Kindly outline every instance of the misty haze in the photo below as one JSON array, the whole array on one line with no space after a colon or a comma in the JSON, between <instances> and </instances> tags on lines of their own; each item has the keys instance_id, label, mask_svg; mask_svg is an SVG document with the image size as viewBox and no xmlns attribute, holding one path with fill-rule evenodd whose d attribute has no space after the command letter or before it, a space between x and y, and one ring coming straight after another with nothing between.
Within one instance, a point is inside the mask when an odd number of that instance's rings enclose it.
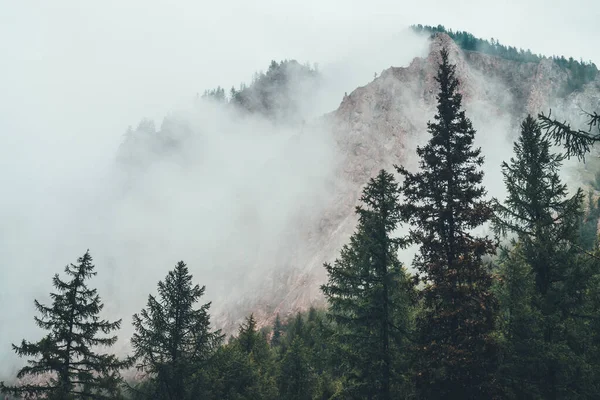
<instances>
[{"instance_id":1,"label":"misty haze","mask_svg":"<svg viewBox=\"0 0 600 400\"><path fill-rule=\"evenodd\" d=\"M600 143L599 4L584 0L548 6L540 1L413 4L376 0L363 5L337 1L196 3L139 2L90 4L61 0L52 4L4 3L0 17L1 156L0 237L0 392L10 399L591 399L600 391Z\"/></svg>"}]
</instances>

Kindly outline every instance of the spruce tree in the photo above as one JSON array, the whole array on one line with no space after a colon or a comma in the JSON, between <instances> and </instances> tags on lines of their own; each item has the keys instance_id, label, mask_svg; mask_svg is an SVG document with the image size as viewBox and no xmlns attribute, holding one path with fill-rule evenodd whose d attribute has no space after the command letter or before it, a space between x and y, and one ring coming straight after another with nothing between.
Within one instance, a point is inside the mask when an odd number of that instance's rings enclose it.
<instances>
[{"instance_id":1,"label":"spruce tree","mask_svg":"<svg viewBox=\"0 0 600 400\"><path fill-rule=\"evenodd\" d=\"M437 112L434 122L428 122L428 132L432 135L427 145L417 148L417 154L420 158L420 172L411 173L402 167L395 167L404 177L402 190L407 201L402 208L402 216L413 225L410 236L413 242L420 245L414 264L424 285L422 291L423 309L418 318L417 325L418 334L416 384L421 398L434 399L473 399L492 398L493 394L496 351L493 337L496 303L491 292L492 277L482 260L483 256L495 252L495 246L490 239L475 235L472 230L486 223L492 215L490 203L484 199L486 192L482 184L483 173L481 167L484 161L480 149L472 147L476 132L461 107L462 97L459 91L459 82L455 75L455 66L450 63L447 50L443 49L436 81L439 85Z\"/></svg>"},{"instance_id":2,"label":"spruce tree","mask_svg":"<svg viewBox=\"0 0 600 400\"><path fill-rule=\"evenodd\" d=\"M250 354L255 351L260 347L261 337L260 333L257 329L257 324L253 314L250 314L240 326L238 330L238 335L237 340L238 344L243 352Z\"/></svg>"},{"instance_id":3,"label":"spruce tree","mask_svg":"<svg viewBox=\"0 0 600 400\"><path fill-rule=\"evenodd\" d=\"M193 382L194 373L206 366L211 356L222 341L223 336L217 331L210 331L210 317L208 313L211 302L195 307L199 300L204 294L206 288L192 283L192 277L184 261L179 261L173 271L169 272L164 281L158 283L158 298L150 295L145 309L133 316L133 325L136 331L131 340L138 369L150 373L156 392L150 395L154 399L184 400L192 397L191 389L198 382Z\"/></svg>"},{"instance_id":4,"label":"spruce tree","mask_svg":"<svg viewBox=\"0 0 600 400\"><path fill-rule=\"evenodd\" d=\"M59 400L78 399L114 399L119 397L121 380L119 370L128 366L128 360L121 361L114 355L95 352L98 346L110 347L117 341L117 336L104 336L119 329L122 320L111 322L100 318L99 314L104 306L96 290L88 287L87 281L97 274L89 250L77 260L77 265L71 264L65 267L65 273L70 280L62 280L57 273L52 280L56 291L51 293L52 305L46 306L35 300L35 307L42 316L34 318L37 325L50 333L37 342L30 342L23 340L20 346L12 345L15 352L22 357L32 357L26 366L19 370L17 378L21 379L29 376L42 378L40 382L11 386L0 385L0 389L7 394Z\"/></svg>"},{"instance_id":5,"label":"spruce tree","mask_svg":"<svg viewBox=\"0 0 600 400\"><path fill-rule=\"evenodd\" d=\"M271 345L272 347L276 347L280 346L282 338L282 329L283 329L281 321L279 314L277 314L276 317L273 327L273 331L271 339Z\"/></svg>"},{"instance_id":6,"label":"spruce tree","mask_svg":"<svg viewBox=\"0 0 600 400\"><path fill-rule=\"evenodd\" d=\"M288 338L288 343L291 344L295 338L300 337L298 338L304 339L305 329L305 324L303 316L300 312L297 312L295 318L291 321L288 324L287 334Z\"/></svg>"},{"instance_id":7,"label":"spruce tree","mask_svg":"<svg viewBox=\"0 0 600 400\"><path fill-rule=\"evenodd\" d=\"M584 347L589 335L588 322L579 317L585 313L587 293L594 274L594 259L587 256L587 251L580 246L581 235L583 193L581 188L569 197L567 186L560 181L559 172L564 155L552 154L550 148L551 142L543 135L539 124L529 115L521 125L521 134L514 146L515 157L502 165L508 196L503 204L496 202L496 227L500 232L508 231L517 235L520 252L532 278L531 297L528 306L537 317L536 329L515 329L516 319L508 328L519 335L512 334L511 362L528 368L519 368L506 378L514 382L525 382L522 388L529 386L531 390L521 395L531 398L535 395L541 398L577 398L588 392L590 387L587 375L590 368L586 361ZM515 346L528 347L526 352L516 351ZM508 275L507 282L515 281ZM505 291L510 289L510 285L506 285ZM536 362L531 364L532 356Z\"/></svg>"},{"instance_id":8,"label":"spruce tree","mask_svg":"<svg viewBox=\"0 0 600 400\"><path fill-rule=\"evenodd\" d=\"M266 399L272 399L277 398L277 388L275 378L275 367L274 358L265 335L257 329L257 323L252 313L239 327L238 336L232 343L237 349L247 357L254 370L255 376L257 380L251 384L260 394L259 398Z\"/></svg>"},{"instance_id":9,"label":"spruce tree","mask_svg":"<svg viewBox=\"0 0 600 400\"><path fill-rule=\"evenodd\" d=\"M290 400L312 400L316 387L316 376L308 355L308 350L305 346L301 338L296 337L292 342L289 348L282 359L279 369L278 380L279 393L282 398Z\"/></svg>"},{"instance_id":10,"label":"spruce tree","mask_svg":"<svg viewBox=\"0 0 600 400\"><path fill-rule=\"evenodd\" d=\"M412 301L412 284L397 257L397 250L404 244L403 240L391 236L398 226L400 215L400 205L398 201L398 186L392 174L382 171L368 182L360 199L363 204L355 208L359 218L357 229L350 239L350 244L343 247L340 256L333 265L324 264L329 276L328 283L321 287L329 303L328 315L337 326L336 336L348 380L343 398L380 399L395 398L407 371L403 363L407 358L405 352L411 325L410 321Z\"/></svg>"},{"instance_id":11,"label":"spruce tree","mask_svg":"<svg viewBox=\"0 0 600 400\"><path fill-rule=\"evenodd\" d=\"M592 189L588 192L587 211L582 219L579 242L582 248L586 251L591 251L598 248L598 222L600 219L600 199L596 198Z\"/></svg>"},{"instance_id":12,"label":"spruce tree","mask_svg":"<svg viewBox=\"0 0 600 400\"><path fill-rule=\"evenodd\" d=\"M529 115L521 125L521 134L514 146L515 155L508 163L503 161L502 170L508 195L504 203L495 201L496 215L494 221L495 229L501 233L511 232L516 234L522 243L525 256L535 273L536 286L539 293L546 295L555 281L563 281L566 277L564 257L577 252L576 244L579 237L582 214L583 193L581 189L569 198L567 186L560 181L559 170L565 157L559 154L553 154L550 150L550 143L543 135L539 124Z\"/></svg>"},{"instance_id":13,"label":"spruce tree","mask_svg":"<svg viewBox=\"0 0 600 400\"><path fill-rule=\"evenodd\" d=\"M502 361L499 367L499 383L505 398L513 399L542 399L543 397L535 382L531 378L539 369L539 361L540 343L530 340L540 334L540 312L532 306L535 293L535 286L530 267L525 260L522 245L518 242L511 248L502 248L498 262L499 268L496 289L500 307L498 322L498 331L500 332Z\"/></svg>"}]
</instances>

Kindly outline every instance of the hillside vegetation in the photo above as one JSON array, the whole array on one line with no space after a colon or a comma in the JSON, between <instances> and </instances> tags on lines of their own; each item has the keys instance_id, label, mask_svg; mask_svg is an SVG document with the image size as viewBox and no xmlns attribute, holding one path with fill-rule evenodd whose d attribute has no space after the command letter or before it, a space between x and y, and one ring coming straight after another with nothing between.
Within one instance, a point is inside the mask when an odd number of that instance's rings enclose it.
<instances>
[{"instance_id":1,"label":"hillside vegetation","mask_svg":"<svg viewBox=\"0 0 600 400\"><path fill-rule=\"evenodd\" d=\"M11 383L0 383L0 390L11 396L51 399L236 399L385 399L596 399L600 390L600 250L597 225L600 212L594 190L585 196L582 188L570 194L559 173L566 156L554 149L538 120L529 115L522 121L512 156L501 165L507 198L489 198L483 182L485 160L474 141L477 133L463 107L455 66L450 62L447 50L441 49L436 81L438 86L437 111L427 125L428 143L417 147L418 169L414 173L397 164L394 173L381 169L363 188L355 231L332 264L323 260L328 279L321 287L328 308L276 319L271 328L261 329L251 313L239 327L237 335L228 338L211 324L210 303L201 302L206 287L198 285L182 260L169 272L133 317L132 353L121 359L110 353L122 321L103 320L101 296L88 284L96 274L89 251L65 269L65 278L55 274L49 306L36 301L35 323L47 334L35 341L24 340L12 349L28 361ZM410 244L419 247L410 272L398 257ZM119 373L126 368L136 368L142 375L134 382L126 382ZM496 238L476 234L475 228L493 226ZM411 228L406 236L395 235L402 226Z\"/></svg>"},{"instance_id":2,"label":"hillside vegetation","mask_svg":"<svg viewBox=\"0 0 600 400\"><path fill-rule=\"evenodd\" d=\"M441 25L435 26L431 26L418 24L411 27L415 32L424 32L433 34L440 33L446 33L464 50L471 51L475 51L499 57L509 60L521 62L539 62L547 57L537 54L532 53L529 49L526 50L504 45L493 38L489 40L478 38L469 32L461 31L455 31L448 29ZM595 80L598 73L598 67L591 61L585 62L582 60L578 61L570 57L568 59L563 56L552 56L551 59L562 69L568 72L568 80L564 88L562 88L562 94L566 95L579 90L586 84Z\"/></svg>"}]
</instances>

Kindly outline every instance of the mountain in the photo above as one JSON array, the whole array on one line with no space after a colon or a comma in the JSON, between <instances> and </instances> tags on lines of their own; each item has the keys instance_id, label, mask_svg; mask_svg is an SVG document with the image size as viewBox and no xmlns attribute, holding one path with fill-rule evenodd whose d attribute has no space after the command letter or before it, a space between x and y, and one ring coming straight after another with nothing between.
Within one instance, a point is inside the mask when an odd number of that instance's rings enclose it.
<instances>
[{"instance_id":1,"label":"mountain","mask_svg":"<svg viewBox=\"0 0 600 400\"><path fill-rule=\"evenodd\" d=\"M298 245L304 247L303 256L293 260L293 271L276 283L265 286L260 292L265 295L246 309L246 313L251 310L258 314L258 320L270 323L276 313L286 314L324 303L319 287L327 278L321 263L334 259L353 231L356 223L354 212L362 188L382 167L391 170L393 164L412 164L415 145L425 141L426 123L435 115L437 66L440 59L439 51L443 47L448 47L452 61L456 64L467 114L473 121L486 157L488 174L487 179L490 195L498 195L502 189L493 187L500 182L500 162L509 156L518 125L528 113L534 115L552 108L554 113L570 120L580 120L580 109L595 110L600 107L600 78L596 77L578 90L565 95L564 88L572 78L570 71L563 68L552 58L542 58L538 61L520 62L476 51L462 50L447 33L436 33L431 40L428 57L415 58L408 67L392 67L384 71L373 81L345 96L338 109L321 118L330 128L343 159L337 170L334 195L317 224L304 232L304 238ZM244 312L229 315L220 322L238 320ZM238 303L248 305L252 298L244 298Z\"/></svg>"},{"instance_id":2,"label":"mountain","mask_svg":"<svg viewBox=\"0 0 600 400\"><path fill-rule=\"evenodd\" d=\"M519 123L529 113L534 115L552 109L554 114L572 121L581 121L580 109L595 110L600 108L600 76L587 74L583 80L578 78L579 64L571 68L559 58L547 58L502 47L496 43L478 52L470 36L441 29L421 29L431 36L427 57L416 58L406 67L390 67L369 83L344 96L337 109L312 121L302 122L298 115L299 103L290 93L297 93L290 84L309 92L317 86L319 72L294 62L273 63L268 72L257 77L253 85L232 91L230 100L221 88L204 94L228 106L243 109L245 114L258 113L277 120L290 121L299 127L284 149L291 155L310 129L323 130L332 138L338 158L333 175L327 179L327 196L320 199L317 216L298 211L281 233L292 246L276 246L270 260L260 256L245 267L249 270L260 263L269 264L261 269L260 286L254 287L240 285L236 296L220 307L213 320L227 331L232 331L252 311L261 325L270 324L277 313L284 316L293 312L324 304L319 287L327 279L322 263L333 261L357 225L354 210L363 186L382 168L391 170L393 164L402 164L410 168L415 166L414 147L425 141L427 121L435 114L437 85L435 81L441 48L446 47L457 70L464 107L477 132L478 144L482 146L486 157L486 184L490 196L503 196L500 163L510 156ZM121 162L138 165L131 149L142 147L155 157L163 157L181 148L194 129L177 119L167 118L159 130L146 120L136 131L130 131L119 155ZM577 185L591 178L585 168L578 170ZM401 259L408 264L411 260L412 254L409 250Z\"/></svg>"}]
</instances>

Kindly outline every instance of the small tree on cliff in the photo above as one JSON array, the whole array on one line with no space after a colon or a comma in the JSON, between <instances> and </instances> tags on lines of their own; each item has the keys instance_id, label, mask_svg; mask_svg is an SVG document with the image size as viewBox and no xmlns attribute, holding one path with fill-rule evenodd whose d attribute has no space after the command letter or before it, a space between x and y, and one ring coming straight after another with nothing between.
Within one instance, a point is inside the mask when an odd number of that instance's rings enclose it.
<instances>
[{"instance_id":1,"label":"small tree on cliff","mask_svg":"<svg viewBox=\"0 0 600 400\"><path fill-rule=\"evenodd\" d=\"M458 90L459 83L455 75L455 66L449 62L448 51L441 50L442 59L436 79L440 86L435 122L427 123L431 138L426 146L417 148L421 171L412 174L402 167L395 167L404 176L403 191L406 201L402 208L403 219L412 223L411 240L421 246L414 262L425 285L421 292L424 307L417 321L418 338L416 372L417 389L422 399L476 399L491 398L493 394L495 363L495 346L492 339L496 303L490 290L492 281L491 275L482 260L483 255L494 253L495 248L491 240L474 235L471 231L488 221L493 213L490 203L484 199L486 192L481 184L483 176L481 149L473 147L475 131L461 107L462 97Z\"/></svg>"},{"instance_id":2,"label":"small tree on cliff","mask_svg":"<svg viewBox=\"0 0 600 400\"><path fill-rule=\"evenodd\" d=\"M53 279L53 285L57 291L50 294L53 306L46 306L35 300L35 306L42 317L33 317L40 328L49 331L48 335L37 342L30 342L23 340L20 346L13 345L13 349L20 356L34 357L17 373L17 378L24 378L28 376L42 376L43 382L8 386L1 382L0 389L7 394L60 400L79 399L114 399L119 397L121 380L119 370L129 365L128 361L120 361L113 355L96 353L93 348L99 346L112 346L117 340L116 336L104 337L100 334L108 334L120 328L121 320L110 322L99 318L103 305L96 289L87 288L87 280L96 275L89 251L77 260L78 264L65 266L65 273L71 280L62 280L57 273Z\"/></svg>"}]
</instances>

